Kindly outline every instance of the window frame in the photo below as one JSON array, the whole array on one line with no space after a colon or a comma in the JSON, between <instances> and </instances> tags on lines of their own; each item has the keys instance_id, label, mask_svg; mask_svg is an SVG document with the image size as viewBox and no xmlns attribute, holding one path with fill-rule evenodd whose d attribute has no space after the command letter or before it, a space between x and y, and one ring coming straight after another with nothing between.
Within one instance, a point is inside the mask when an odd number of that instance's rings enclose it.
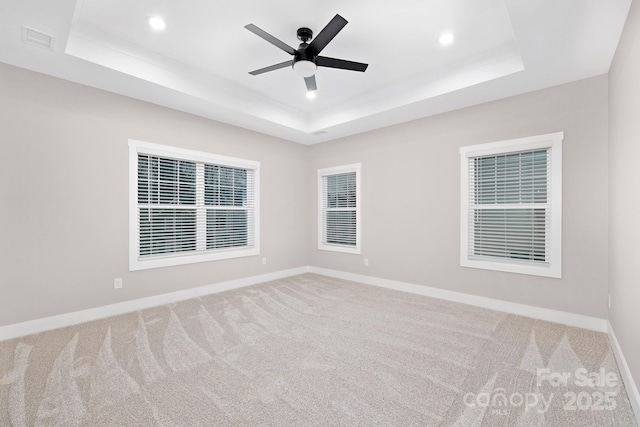
<instances>
[{"instance_id":1,"label":"window frame","mask_svg":"<svg viewBox=\"0 0 640 427\"><path fill-rule=\"evenodd\" d=\"M260 162L230 157L209 153L129 139L128 143L129 147L129 270L133 271L211 261L251 256L256 256L260 254ZM253 183L254 207L252 212L253 216L253 245L246 247L234 247L222 249L198 250L140 257L140 238L138 192L138 154L195 162L199 164L210 164L243 169L252 170L254 176ZM203 216L201 212L204 207L204 193L195 195L198 202L194 207L196 211L197 220L196 225L198 236L204 232L206 237L206 209Z\"/></svg>"},{"instance_id":2,"label":"window frame","mask_svg":"<svg viewBox=\"0 0 640 427\"><path fill-rule=\"evenodd\" d=\"M461 170L460 235L460 266L555 278L562 278L562 143L564 136L563 132L552 133L515 139L462 147L460 149ZM470 205L470 194L473 190L469 188L470 179L469 174L471 161L475 158L494 155L500 155L533 150L548 149L549 167L548 175L550 180L549 193L545 209L549 209L549 230L546 236L548 242L545 253L546 262L509 260L497 257L493 259L486 255L484 259L473 258L469 252L471 236Z\"/></svg>"},{"instance_id":3,"label":"window frame","mask_svg":"<svg viewBox=\"0 0 640 427\"><path fill-rule=\"evenodd\" d=\"M353 254L361 254L361 162L355 164L351 164L333 167L317 169L318 183L318 249L321 250ZM355 172L356 176L356 206L354 210L356 215L356 242L355 246L338 244L332 244L323 242L326 233L324 228L325 222L323 220L325 211L324 206L325 202L323 199L323 178L329 176L346 174Z\"/></svg>"}]
</instances>

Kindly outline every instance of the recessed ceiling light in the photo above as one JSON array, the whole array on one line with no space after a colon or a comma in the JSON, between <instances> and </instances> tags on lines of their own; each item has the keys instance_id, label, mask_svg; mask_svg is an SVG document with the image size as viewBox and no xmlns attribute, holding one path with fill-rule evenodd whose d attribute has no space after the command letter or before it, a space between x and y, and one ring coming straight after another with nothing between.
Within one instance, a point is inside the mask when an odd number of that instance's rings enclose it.
<instances>
[{"instance_id":1,"label":"recessed ceiling light","mask_svg":"<svg viewBox=\"0 0 640 427\"><path fill-rule=\"evenodd\" d=\"M306 95L308 99L314 99L316 96L316 91L307 91Z\"/></svg>"},{"instance_id":2,"label":"recessed ceiling light","mask_svg":"<svg viewBox=\"0 0 640 427\"><path fill-rule=\"evenodd\" d=\"M166 28L166 24L163 18L159 16L152 16L148 18L149 25L154 29L157 30L163 30Z\"/></svg>"},{"instance_id":3,"label":"recessed ceiling light","mask_svg":"<svg viewBox=\"0 0 640 427\"><path fill-rule=\"evenodd\" d=\"M454 39L454 37L453 33L449 32L442 33L439 39L439 43L442 45L447 45L452 43Z\"/></svg>"}]
</instances>

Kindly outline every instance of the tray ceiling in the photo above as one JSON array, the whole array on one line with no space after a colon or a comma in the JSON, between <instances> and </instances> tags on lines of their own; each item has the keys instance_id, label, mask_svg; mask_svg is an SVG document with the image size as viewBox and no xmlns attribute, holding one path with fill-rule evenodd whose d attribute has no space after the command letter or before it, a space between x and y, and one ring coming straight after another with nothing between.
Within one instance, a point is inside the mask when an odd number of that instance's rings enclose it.
<instances>
[{"instance_id":1,"label":"tray ceiling","mask_svg":"<svg viewBox=\"0 0 640 427\"><path fill-rule=\"evenodd\" d=\"M465 0L327 1L313 3L282 0L237 2L126 0L3 0L0 7L0 61L305 144L312 144L608 72L632 0L485 0L481 2ZM305 26L317 33L338 13L350 21L321 54L370 64L365 73L319 67L316 73L318 88L316 99L308 99L303 79L287 68L256 76L248 75L249 71L288 60L292 57L243 28L251 22L293 47L297 48L296 29ZM159 32L149 27L148 17L163 16L167 28ZM453 33L454 41L446 46L439 43L439 37L446 32Z\"/></svg>"}]
</instances>

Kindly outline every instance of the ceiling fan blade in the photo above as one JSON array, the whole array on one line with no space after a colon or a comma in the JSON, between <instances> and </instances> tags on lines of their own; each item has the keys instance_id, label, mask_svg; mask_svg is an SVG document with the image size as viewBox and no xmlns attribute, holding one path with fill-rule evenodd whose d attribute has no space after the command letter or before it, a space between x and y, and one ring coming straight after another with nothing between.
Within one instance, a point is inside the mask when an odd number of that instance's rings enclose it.
<instances>
[{"instance_id":1,"label":"ceiling fan blade","mask_svg":"<svg viewBox=\"0 0 640 427\"><path fill-rule=\"evenodd\" d=\"M263 30L253 24L247 24L245 28L267 41L272 44L291 55L295 55L296 51L295 49Z\"/></svg>"},{"instance_id":2,"label":"ceiling fan blade","mask_svg":"<svg viewBox=\"0 0 640 427\"><path fill-rule=\"evenodd\" d=\"M334 68L349 70L364 72L367 68L368 64L327 57L323 57L319 56L317 59L317 66L320 66Z\"/></svg>"},{"instance_id":3,"label":"ceiling fan blade","mask_svg":"<svg viewBox=\"0 0 640 427\"><path fill-rule=\"evenodd\" d=\"M306 49L306 51L313 53L314 55L318 55L327 45L342 29L348 22L346 19L337 14L323 29L312 41Z\"/></svg>"},{"instance_id":4,"label":"ceiling fan blade","mask_svg":"<svg viewBox=\"0 0 640 427\"><path fill-rule=\"evenodd\" d=\"M257 75L271 71L287 67L288 66L292 66L292 64L293 60L289 60L284 62L256 70L249 72L249 74L253 75Z\"/></svg>"},{"instance_id":5,"label":"ceiling fan blade","mask_svg":"<svg viewBox=\"0 0 640 427\"><path fill-rule=\"evenodd\" d=\"M307 89L308 92L312 92L317 90L315 75L312 75L312 76L304 78Z\"/></svg>"}]
</instances>

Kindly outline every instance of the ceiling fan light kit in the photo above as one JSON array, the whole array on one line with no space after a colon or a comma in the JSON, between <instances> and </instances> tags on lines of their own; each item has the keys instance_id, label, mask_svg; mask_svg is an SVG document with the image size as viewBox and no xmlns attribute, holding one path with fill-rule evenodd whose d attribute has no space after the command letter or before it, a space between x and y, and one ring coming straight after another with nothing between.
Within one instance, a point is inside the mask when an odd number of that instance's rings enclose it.
<instances>
[{"instance_id":1,"label":"ceiling fan light kit","mask_svg":"<svg viewBox=\"0 0 640 427\"><path fill-rule=\"evenodd\" d=\"M247 24L245 28L294 57L291 60L249 72L252 76L291 66L297 75L304 78L307 89L307 97L312 98L317 90L315 75L317 67L326 67L364 72L367 68L368 64L327 57L319 56L320 53L348 22L344 18L337 14L310 43L308 43L313 37L313 31L306 27L302 27L297 30L297 37L302 43L295 49L268 33L253 24Z\"/></svg>"},{"instance_id":2,"label":"ceiling fan light kit","mask_svg":"<svg viewBox=\"0 0 640 427\"><path fill-rule=\"evenodd\" d=\"M316 64L314 62L307 60L299 60L293 63L293 68L297 75L301 77L310 77L314 75L317 68Z\"/></svg>"}]
</instances>

